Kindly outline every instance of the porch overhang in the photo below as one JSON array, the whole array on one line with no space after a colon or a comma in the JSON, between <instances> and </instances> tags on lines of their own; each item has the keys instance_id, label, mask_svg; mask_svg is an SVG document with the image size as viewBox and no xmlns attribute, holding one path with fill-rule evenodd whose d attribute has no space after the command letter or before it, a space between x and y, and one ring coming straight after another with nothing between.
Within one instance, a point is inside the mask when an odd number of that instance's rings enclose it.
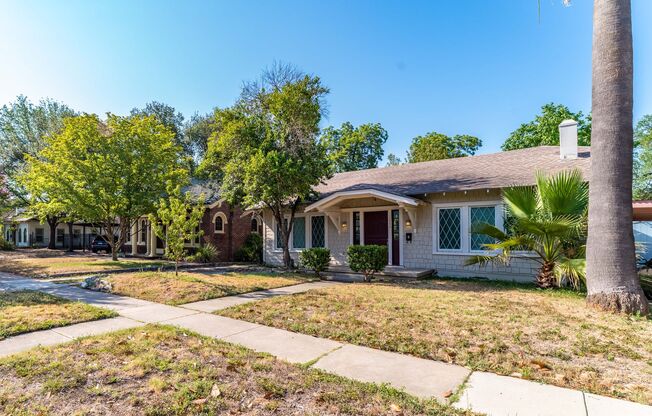
<instances>
[{"instance_id":1,"label":"porch overhang","mask_svg":"<svg viewBox=\"0 0 652 416\"><path fill-rule=\"evenodd\" d=\"M425 204L421 200L414 198L374 189L360 189L354 190L336 192L306 207L305 212L317 211L325 213L339 232L341 232L342 216L342 210L337 205L345 201L368 198L375 198L397 206L404 209L413 224L417 225L417 206Z\"/></svg>"}]
</instances>

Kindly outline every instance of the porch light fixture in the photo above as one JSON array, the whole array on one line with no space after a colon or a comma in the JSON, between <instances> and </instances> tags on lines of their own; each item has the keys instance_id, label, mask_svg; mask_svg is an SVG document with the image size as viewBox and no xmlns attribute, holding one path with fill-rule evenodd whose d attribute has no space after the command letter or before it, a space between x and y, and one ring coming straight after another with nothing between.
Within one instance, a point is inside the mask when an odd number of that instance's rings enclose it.
<instances>
[{"instance_id":1,"label":"porch light fixture","mask_svg":"<svg viewBox=\"0 0 652 416\"><path fill-rule=\"evenodd\" d=\"M412 223L410 219L407 219L405 223L406 228L407 227L411 227L412 225Z\"/></svg>"},{"instance_id":2,"label":"porch light fixture","mask_svg":"<svg viewBox=\"0 0 652 416\"><path fill-rule=\"evenodd\" d=\"M345 221L344 220L341 224L341 228L344 230L346 230L348 226L347 222Z\"/></svg>"}]
</instances>

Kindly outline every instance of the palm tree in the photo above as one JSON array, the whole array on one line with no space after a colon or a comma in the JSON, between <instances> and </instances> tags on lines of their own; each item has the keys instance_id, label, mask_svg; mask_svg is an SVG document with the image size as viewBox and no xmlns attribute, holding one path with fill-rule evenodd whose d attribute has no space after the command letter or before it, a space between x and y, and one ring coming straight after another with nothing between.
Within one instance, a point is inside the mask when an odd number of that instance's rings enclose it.
<instances>
[{"instance_id":1,"label":"palm tree","mask_svg":"<svg viewBox=\"0 0 652 416\"><path fill-rule=\"evenodd\" d=\"M563 171L551 176L546 176L539 172L536 177L536 186L522 186L506 189L503 193L503 199L506 209L506 232L501 230L493 225L485 223L473 224L472 231L495 239L495 243L484 244L485 249L498 252L494 254L473 256L467 260L466 265L478 264L483 265L491 263L508 264L512 258L522 258L537 262L540 266L535 282L541 288L560 287L566 279L570 284L577 288L583 280L585 262L583 258L588 200L588 185L584 180L580 171Z\"/></svg>"},{"instance_id":2,"label":"palm tree","mask_svg":"<svg viewBox=\"0 0 652 416\"><path fill-rule=\"evenodd\" d=\"M635 264L635 251L632 224L633 119L633 56L630 0L594 0L592 95L592 133L587 252L587 277L588 303L603 309L621 312L648 314L649 306L641 287Z\"/></svg>"}]
</instances>

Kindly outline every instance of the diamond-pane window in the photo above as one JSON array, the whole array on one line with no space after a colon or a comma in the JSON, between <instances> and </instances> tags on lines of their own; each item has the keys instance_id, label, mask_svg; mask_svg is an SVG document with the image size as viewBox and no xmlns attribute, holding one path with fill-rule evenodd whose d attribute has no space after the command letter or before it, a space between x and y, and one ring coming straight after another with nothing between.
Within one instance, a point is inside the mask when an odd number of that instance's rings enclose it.
<instances>
[{"instance_id":1,"label":"diamond-pane window","mask_svg":"<svg viewBox=\"0 0 652 416\"><path fill-rule=\"evenodd\" d=\"M312 247L325 247L325 216L315 216L311 218L311 241Z\"/></svg>"},{"instance_id":2,"label":"diamond-pane window","mask_svg":"<svg viewBox=\"0 0 652 416\"><path fill-rule=\"evenodd\" d=\"M495 225L495 207L491 206L492 207L471 207L470 214L471 230L473 226L479 223L486 223L491 225ZM495 239L483 234L471 233L471 250L482 250L484 249L483 245L493 243Z\"/></svg>"},{"instance_id":3,"label":"diamond-pane window","mask_svg":"<svg viewBox=\"0 0 652 416\"><path fill-rule=\"evenodd\" d=\"M445 250L457 250L461 249L461 212L460 208L441 208L438 215L439 223L439 248Z\"/></svg>"},{"instance_id":4,"label":"diamond-pane window","mask_svg":"<svg viewBox=\"0 0 652 416\"><path fill-rule=\"evenodd\" d=\"M295 218L293 224L293 228L292 233L293 243L292 248L305 248L306 234L305 217L300 218Z\"/></svg>"}]
</instances>

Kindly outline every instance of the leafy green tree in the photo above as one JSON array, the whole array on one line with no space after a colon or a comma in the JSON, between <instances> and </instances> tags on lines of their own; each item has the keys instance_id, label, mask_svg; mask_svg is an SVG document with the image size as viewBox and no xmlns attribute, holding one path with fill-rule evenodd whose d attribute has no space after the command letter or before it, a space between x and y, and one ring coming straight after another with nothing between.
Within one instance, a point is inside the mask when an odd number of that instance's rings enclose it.
<instances>
[{"instance_id":1,"label":"leafy green tree","mask_svg":"<svg viewBox=\"0 0 652 416\"><path fill-rule=\"evenodd\" d=\"M294 217L299 204L313 195L313 187L319 184L331 174L331 165L324 146L318 139L320 123L323 111L323 100L328 91L317 77L302 74L290 66L278 65L264 72L261 81L245 85L240 98L233 107L216 112L216 121L219 127L209 142L207 155L201 170L209 175L221 177L223 197L232 204L241 203L247 206L267 207L271 210L280 230L285 266L290 268L292 263L288 248Z\"/></svg>"},{"instance_id":2,"label":"leafy green tree","mask_svg":"<svg viewBox=\"0 0 652 416\"><path fill-rule=\"evenodd\" d=\"M497 242L484 244L485 249L498 252L496 254L478 255L467 259L467 265L477 264L484 265L491 263L508 264L512 258L521 258L539 263L540 267L535 283L542 288L559 287L566 278L576 288L584 280L585 272L584 246L586 239L586 227L588 211L588 186L579 171L563 171L555 175L547 176L540 173L536 178L537 186L522 186L510 188L503 191L503 201L507 209L506 232L493 225L485 223L472 224L472 232L493 238Z\"/></svg>"},{"instance_id":3,"label":"leafy green tree","mask_svg":"<svg viewBox=\"0 0 652 416\"><path fill-rule=\"evenodd\" d=\"M215 130L215 118L213 114L207 114L203 115L195 113L185 125L183 130L184 140L192 149L194 159L197 164L201 163L207 152L209 139Z\"/></svg>"},{"instance_id":4,"label":"leafy green tree","mask_svg":"<svg viewBox=\"0 0 652 416\"><path fill-rule=\"evenodd\" d=\"M440 133L430 132L423 136L418 136L413 139L407 154L407 162L412 163L469 156L474 154L483 143L479 138L468 135L457 135L450 137Z\"/></svg>"},{"instance_id":5,"label":"leafy green tree","mask_svg":"<svg viewBox=\"0 0 652 416\"><path fill-rule=\"evenodd\" d=\"M44 193L54 205L59 203L63 212L74 212L77 217L99 224L106 230L113 260L117 260L117 254L133 224L142 216L154 212L159 199L165 195L167 183L182 184L188 182L188 171L180 164L179 157L181 150L175 143L173 132L151 116L121 117L109 114L105 123L95 115L84 115L65 119L62 133L46 140L46 146L34 157L28 156L27 172L21 180L31 194Z\"/></svg>"},{"instance_id":6,"label":"leafy green tree","mask_svg":"<svg viewBox=\"0 0 652 416\"><path fill-rule=\"evenodd\" d=\"M153 116L161 123L173 132L175 144L179 146L182 150L182 157L190 169L194 168L194 148L193 143L188 139L191 137L184 134L184 116L173 107L167 104L155 101L147 103L143 109L136 108L132 109L130 114L133 116Z\"/></svg>"},{"instance_id":7,"label":"leafy green tree","mask_svg":"<svg viewBox=\"0 0 652 416\"><path fill-rule=\"evenodd\" d=\"M387 157L388 160L386 166L396 166L402 164L403 162L399 157L392 153L389 153Z\"/></svg>"},{"instance_id":8,"label":"leafy green tree","mask_svg":"<svg viewBox=\"0 0 652 416\"><path fill-rule=\"evenodd\" d=\"M330 159L336 172L354 171L373 168L377 167L384 154L383 146L386 142L388 138L386 130L378 123L363 124L355 128L350 122L344 122L340 128L329 127L324 130L321 139L326 147Z\"/></svg>"},{"instance_id":9,"label":"leafy green tree","mask_svg":"<svg viewBox=\"0 0 652 416\"><path fill-rule=\"evenodd\" d=\"M504 151L548 145L559 145L560 141L559 132L559 125L563 120L570 119L577 121L578 125L578 144L581 146L589 146L591 142L591 116L586 116L580 111L575 113L570 111L567 106L551 103L541 106L541 114L536 115L534 120L527 123L522 124L517 130L513 131L501 147Z\"/></svg>"},{"instance_id":10,"label":"leafy green tree","mask_svg":"<svg viewBox=\"0 0 652 416\"><path fill-rule=\"evenodd\" d=\"M634 140L636 149L635 156L633 189L634 193L634 199L641 200L647 200L652 199L652 115L645 115L637 124L634 133Z\"/></svg>"},{"instance_id":11,"label":"leafy green tree","mask_svg":"<svg viewBox=\"0 0 652 416\"><path fill-rule=\"evenodd\" d=\"M194 241L201 236L203 232L199 227L202 218L204 213L204 196L195 201L189 192L182 196L181 188L177 186L170 194L167 198L161 198L159 204L156 214L150 214L149 218L152 228L157 236L165 241L165 256L175 262L175 275L178 275L178 264L186 257L187 253L185 245L188 241Z\"/></svg>"},{"instance_id":12,"label":"leafy green tree","mask_svg":"<svg viewBox=\"0 0 652 416\"><path fill-rule=\"evenodd\" d=\"M35 156L44 146L47 138L59 133L63 127L63 122L66 117L74 116L76 112L64 104L50 99L41 100L38 104L31 103L26 96L17 96L16 101L0 107L0 170L5 176L5 186L10 195L23 203L27 202L27 195L18 182L17 178L24 168L27 155Z\"/></svg>"}]
</instances>

